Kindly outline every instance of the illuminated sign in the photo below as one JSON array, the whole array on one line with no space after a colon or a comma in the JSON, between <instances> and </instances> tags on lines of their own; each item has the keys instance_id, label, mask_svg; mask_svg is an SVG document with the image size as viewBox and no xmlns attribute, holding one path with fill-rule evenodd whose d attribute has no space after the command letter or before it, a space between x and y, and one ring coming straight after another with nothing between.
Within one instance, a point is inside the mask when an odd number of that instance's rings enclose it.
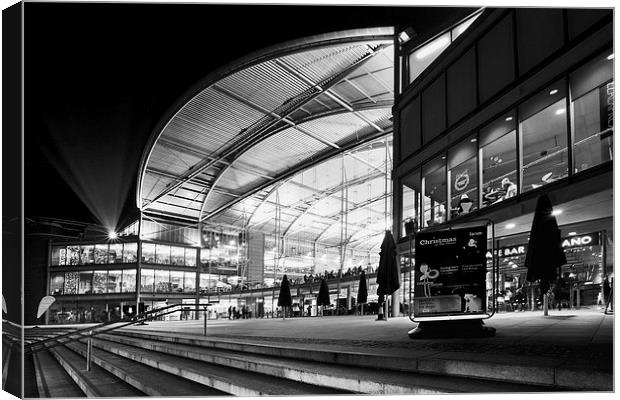
<instances>
[{"instance_id":1,"label":"illuminated sign","mask_svg":"<svg viewBox=\"0 0 620 400\"><path fill-rule=\"evenodd\" d=\"M571 248L587 246L600 245L600 232L595 232L587 234L571 236L563 238L561 244L563 248ZM502 247L496 250L496 254L500 257L508 257L521 255L525 255L527 252L527 244L523 244L519 245ZM486 257L490 259L491 255L490 252L487 252Z\"/></svg>"}]
</instances>

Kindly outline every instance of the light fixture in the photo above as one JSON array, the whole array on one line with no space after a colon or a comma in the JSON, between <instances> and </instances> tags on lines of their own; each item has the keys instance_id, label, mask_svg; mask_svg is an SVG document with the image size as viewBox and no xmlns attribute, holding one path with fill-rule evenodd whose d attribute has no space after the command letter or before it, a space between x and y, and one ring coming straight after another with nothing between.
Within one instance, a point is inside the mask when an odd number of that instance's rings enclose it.
<instances>
[{"instance_id":1,"label":"light fixture","mask_svg":"<svg viewBox=\"0 0 620 400\"><path fill-rule=\"evenodd\" d=\"M558 209L557 210L553 210L552 213L552 215L557 216L561 214L562 214L562 210Z\"/></svg>"},{"instance_id":2,"label":"light fixture","mask_svg":"<svg viewBox=\"0 0 620 400\"><path fill-rule=\"evenodd\" d=\"M544 182L548 182L548 180L552 177L553 173L551 172L550 172L546 173L546 174L542 176L541 180Z\"/></svg>"},{"instance_id":3,"label":"light fixture","mask_svg":"<svg viewBox=\"0 0 620 400\"><path fill-rule=\"evenodd\" d=\"M563 108L556 110L555 114L557 115L561 115L565 113L566 110Z\"/></svg>"},{"instance_id":4,"label":"light fixture","mask_svg":"<svg viewBox=\"0 0 620 400\"><path fill-rule=\"evenodd\" d=\"M400 33L398 37L400 45L404 44L416 36L416 32L410 27Z\"/></svg>"},{"instance_id":5,"label":"light fixture","mask_svg":"<svg viewBox=\"0 0 620 400\"><path fill-rule=\"evenodd\" d=\"M613 60L614 58L614 53L610 53L612 54L608 55L606 59L609 60Z\"/></svg>"},{"instance_id":6,"label":"light fixture","mask_svg":"<svg viewBox=\"0 0 620 400\"><path fill-rule=\"evenodd\" d=\"M514 223L509 223L505 226L507 230L508 229L512 229L516 227L516 224Z\"/></svg>"},{"instance_id":7,"label":"light fixture","mask_svg":"<svg viewBox=\"0 0 620 400\"><path fill-rule=\"evenodd\" d=\"M554 95L559 92L558 91L557 89L553 89L549 92L550 95Z\"/></svg>"},{"instance_id":8,"label":"light fixture","mask_svg":"<svg viewBox=\"0 0 620 400\"><path fill-rule=\"evenodd\" d=\"M421 60L434 53L446 46L450 44L450 39L448 36L444 36L436 40L423 47L417 52L416 57L417 59Z\"/></svg>"},{"instance_id":9,"label":"light fixture","mask_svg":"<svg viewBox=\"0 0 620 400\"><path fill-rule=\"evenodd\" d=\"M573 236L577 235L577 232L576 232L572 231L574 232L569 232L568 234L569 236Z\"/></svg>"},{"instance_id":10,"label":"light fixture","mask_svg":"<svg viewBox=\"0 0 620 400\"><path fill-rule=\"evenodd\" d=\"M511 116L508 117L504 120L508 122L513 120L513 117Z\"/></svg>"},{"instance_id":11,"label":"light fixture","mask_svg":"<svg viewBox=\"0 0 620 400\"><path fill-rule=\"evenodd\" d=\"M474 138L470 139L470 142L473 143L477 142L477 138Z\"/></svg>"},{"instance_id":12,"label":"light fixture","mask_svg":"<svg viewBox=\"0 0 620 400\"><path fill-rule=\"evenodd\" d=\"M116 240L118 238L118 234L115 231L111 230L108 233L108 238L111 240Z\"/></svg>"}]
</instances>

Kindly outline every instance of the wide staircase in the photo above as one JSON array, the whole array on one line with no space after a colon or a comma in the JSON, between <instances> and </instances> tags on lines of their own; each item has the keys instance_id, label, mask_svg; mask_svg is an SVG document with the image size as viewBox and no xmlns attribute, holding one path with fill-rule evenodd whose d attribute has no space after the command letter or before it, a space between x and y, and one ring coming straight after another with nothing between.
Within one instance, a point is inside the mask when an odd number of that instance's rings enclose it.
<instances>
[{"instance_id":1,"label":"wide staircase","mask_svg":"<svg viewBox=\"0 0 620 400\"><path fill-rule=\"evenodd\" d=\"M309 351L283 345L250 343L229 338L159 332L149 332L131 327L141 320L101 325L79 330L67 331L36 328L26 330L26 359L31 358L33 366L24 376L26 383L32 382L28 397L74 397L193 396L329 395L344 394L397 394L499 392L534 392L554 390L550 387L519 384L506 381L473 379L450 375L448 371L440 375L418 373L407 361L386 365L382 357L317 350Z\"/></svg>"}]
</instances>

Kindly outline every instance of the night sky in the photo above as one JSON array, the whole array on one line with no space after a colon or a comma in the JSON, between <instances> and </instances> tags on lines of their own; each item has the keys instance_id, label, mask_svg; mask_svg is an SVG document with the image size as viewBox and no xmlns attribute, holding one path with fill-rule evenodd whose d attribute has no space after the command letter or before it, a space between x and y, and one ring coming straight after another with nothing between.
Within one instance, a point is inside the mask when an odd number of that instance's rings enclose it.
<instances>
[{"instance_id":1,"label":"night sky","mask_svg":"<svg viewBox=\"0 0 620 400\"><path fill-rule=\"evenodd\" d=\"M179 97L210 72L253 51L288 40L320 33L361 27L394 25L413 26L420 33L449 18L463 16L466 10L447 8L414 8L307 6L256 6L156 4L71 4L25 3L25 208L27 217L50 217L97 223L101 222L101 215L93 215L91 209L102 209L123 224L136 215L135 188L140 159L148 138L160 119L169 114Z\"/></svg>"}]
</instances>

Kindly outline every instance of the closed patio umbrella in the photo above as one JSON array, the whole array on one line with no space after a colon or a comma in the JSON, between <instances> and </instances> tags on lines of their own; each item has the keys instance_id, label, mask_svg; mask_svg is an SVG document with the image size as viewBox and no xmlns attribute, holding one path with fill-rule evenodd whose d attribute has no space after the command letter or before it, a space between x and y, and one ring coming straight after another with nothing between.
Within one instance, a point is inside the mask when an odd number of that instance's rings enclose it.
<instances>
[{"instance_id":1,"label":"closed patio umbrella","mask_svg":"<svg viewBox=\"0 0 620 400\"><path fill-rule=\"evenodd\" d=\"M392 294L394 292L400 287L398 266L396 256L397 258L396 245L390 230L386 230L384 239L381 245L380 258L376 281L378 285L377 294L379 297L381 307L381 299Z\"/></svg>"},{"instance_id":2,"label":"closed patio umbrella","mask_svg":"<svg viewBox=\"0 0 620 400\"><path fill-rule=\"evenodd\" d=\"M317 297L317 306L322 306L330 305L329 289L325 279L321 279L321 282L318 296ZM323 314L323 309L321 309L321 317Z\"/></svg>"},{"instance_id":3,"label":"closed patio umbrella","mask_svg":"<svg viewBox=\"0 0 620 400\"><path fill-rule=\"evenodd\" d=\"M285 319L286 309L292 305L292 301L290 289L290 285L286 275L284 275L280 286L280 290L277 305L282 308L283 319Z\"/></svg>"},{"instance_id":4,"label":"closed patio umbrella","mask_svg":"<svg viewBox=\"0 0 620 400\"><path fill-rule=\"evenodd\" d=\"M361 306L361 313L363 316L363 305L367 302L368 294L366 279L365 273L366 272L362 271L360 276L359 287L357 297L357 303L362 305Z\"/></svg>"}]
</instances>

